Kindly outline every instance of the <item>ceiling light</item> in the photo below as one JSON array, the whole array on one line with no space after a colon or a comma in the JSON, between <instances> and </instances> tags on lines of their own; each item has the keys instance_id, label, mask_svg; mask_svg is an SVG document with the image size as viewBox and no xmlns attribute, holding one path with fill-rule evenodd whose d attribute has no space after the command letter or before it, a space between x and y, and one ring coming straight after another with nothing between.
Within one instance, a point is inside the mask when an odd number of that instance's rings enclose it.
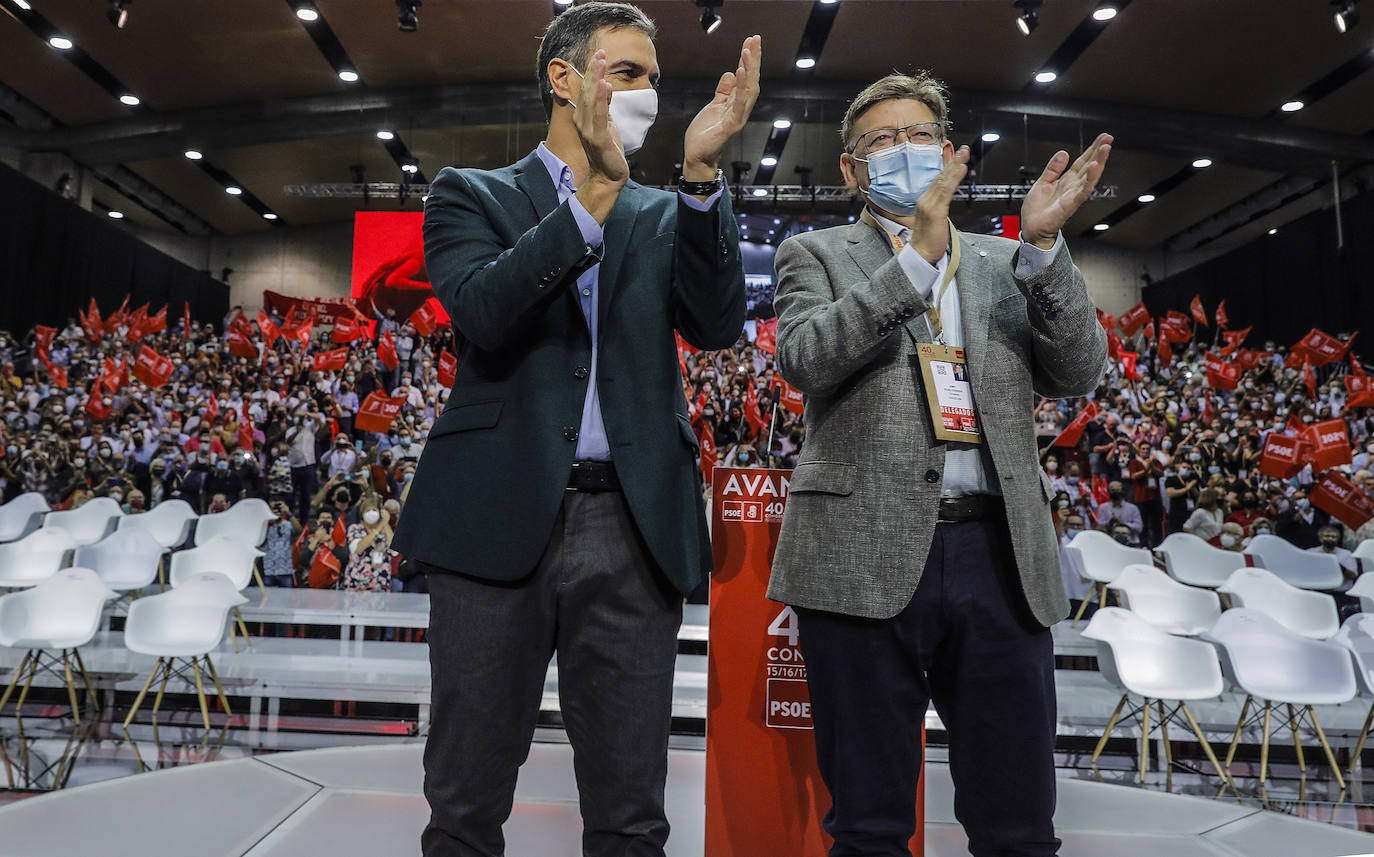
<instances>
[{"instance_id":1,"label":"ceiling light","mask_svg":"<svg viewBox=\"0 0 1374 857\"><path fill-rule=\"evenodd\" d=\"M267 212L263 214L263 218L270 221L278 220L278 215L272 212Z\"/></svg>"},{"instance_id":2,"label":"ceiling light","mask_svg":"<svg viewBox=\"0 0 1374 857\"><path fill-rule=\"evenodd\" d=\"M398 12L398 29L402 32L416 32L419 26L417 8L422 5L422 0L397 0Z\"/></svg>"},{"instance_id":3,"label":"ceiling light","mask_svg":"<svg viewBox=\"0 0 1374 857\"><path fill-rule=\"evenodd\" d=\"M1337 29L1341 33L1345 33L1359 23L1359 15L1356 4L1358 0L1332 0L1331 5L1338 7L1334 17Z\"/></svg>"},{"instance_id":4,"label":"ceiling light","mask_svg":"<svg viewBox=\"0 0 1374 857\"><path fill-rule=\"evenodd\" d=\"M1000 134L996 132L986 132L981 137L982 141L988 143L994 143L1000 140Z\"/></svg>"},{"instance_id":5,"label":"ceiling light","mask_svg":"<svg viewBox=\"0 0 1374 857\"><path fill-rule=\"evenodd\" d=\"M125 94L120 96L120 101L127 106L138 106L141 102L137 96L130 94Z\"/></svg>"},{"instance_id":6,"label":"ceiling light","mask_svg":"<svg viewBox=\"0 0 1374 857\"><path fill-rule=\"evenodd\" d=\"M708 34L712 33L720 27L722 19L713 7L708 6L703 11L700 20L701 28Z\"/></svg>"},{"instance_id":7,"label":"ceiling light","mask_svg":"<svg viewBox=\"0 0 1374 857\"><path fill-rule=\"evenodd\" d=\"M773 128L780 130L786 130L790 128L792 124L790 120L785 118L775 119L773 123Z\"/></svg>"},{"instance_id":8,"label":"ceiling light","mask_svg":"<svg viewBox=\"0 0 1374 857\"><path fill-rule=\"evenodd\" d=\"M1016 21L1017 27L1023 35L1029 36L1038 26L1038 10L1043 4L1043 0L1015 0L1013 7L1022 10Z\"/></svg>"},{"instance_id":9,"label":"ceiling light","mask_svg":"<svg viewBox=\"0 0 1374 857\"><path fill-rule=\"evenodd\" d=\"M401 169L405 172L411 174L417 173L419 168L415 163L406 163L401 166Z\"/></svg>"},{"instance_id":10,"label":"ceiling light","mask_svg":"<svg viewBox=\"0 0 1374 857\"><path fill-rule=\"evenodd\" d=\"M1155 201L1157 197L1153 194L1148 193L1140 195L1137 199L1137 202L1143 204L1147 204Z\"/></svg>"},{"instance_id":11,"label":"ceiling light","mask_svg":"<svg viewBox=\"0 0 1374 857\"><path fill-rule=\"evenodd\" d=\"M1270 228L1266 234L1271 236L1276 234L1278 230L1276 229L1278 228Z\"/></svg>"},{"instance_id":12,"label":"ceiling light","mask_svg":"<svg viewBox=\"0 0 1374 857\"><path fill-rule=\"evenodd\" d=\"M840 0L820 0L821 5L832 5L836 4Z\"/></svg>"},{"instance_id":13,"label":"ceiling light","mask_svg":"<svg viewBox=\"0 0 1374 857\"><path fill-rule=\"evenodd\" d=\"M1293 100L1283 104L1280 109L1284 112L1295 112L1303 109L1305 105L1303 101L1299 100Z\"/></svg>"},{"instance_id":14,"label":"ceiling light","mask_svg":"<svg viewBox=\"0 0 1374 857\"><path fill-rule=\"evenodd\" d=\"M203 154L199 151L194 149L189 149L184 152L184 156L188 159L193 160L199 160L203 158Z\"/></svg>"},{"instance_id":15,"label":"ceiling light","mask_svg":"<svg viewBox=\"0 0 1374 857\"><path fill-rule=\"evenodd\" d=\"M1034 79L1037 83L1044 84L1050 83L1057 79L1057 72L1046 70L1036 74Z\"/></svg>"},{"instance_id":16,"label":"ceiling light","mask_svg":"<svg viewBox=\"0 0 1374 857\"><path fill-rule=\"evenodd\" d=\"M1105 231L1110 228L1108 223L1098 223L1094 225L1093 229L1100 232Z\"/></svg>"},{"instance_id":17,"label":"ceiling light","mask_svg":"<svg viewBox=\"0 0 1374 857\"><path fill-rule=\"evenodd\" d=\"M767 189L762 187L758 187L753 192L753 197L766 197L769 193Z\"/></svg>"},{"instance_id":18,"label":"ceiling light","mask_svg":"<svg viewBox=\"0 0 1374 857\"><path fill-rule=\"evenodd\" d=\"M340 70L338 74L339 79L345 82L352 83L358 81L359 76L355 71L349 70Z\"/></svg>"},{"instance_id":19,"label":"ceiling light","mask_svg":"<svg viewBox=\"0 0 1374 857\"><path fill-rule=\"evenodd\" d=\"M769 231L768 229L768 234L771 236L775 234L775 230L770 229Z\"/></svg>"},{"instance_id":20,"label":"ceiling light","mask_svg":"<svg viewBox=\"0 0 1374 857\"><path fill-rule=\"evenodd\" d=\"M230 185L225 188L226 193L231 195L238 196L243 194L243 189L237 186Z\"/></svg>"},{"instance_id":21,"label":"ceiling light","mask_svg":"<svg viewBox=\"0 0 1374 857\"><path fill-rule=\"evenodd\" d=\"M808 70L814 68L817 62L815 58L811 57L798 57L795 62L796 68L804 70Z\"/></svg>"},{"instance_id":22,"label":"ceiling light","mask_svg":"<svg viewBox=\"0 0 1374 857\"><path fill-rule=\"evenodd\" d=\"M555 5L562 6L569 6L573 4L574 0L554 0Z\"/></svg>"},{"instance_id":23,"label":"ceiling light","mask_svg":"<svg viewBox=\"0 0 1374 857\"><path fill-rule=\"evenodd\" d=\"M380 130L376 132L377 138L384 141L389 141L395 138L395 134L389 130Z\"/></svg>"},{"instance_id":24,"label":"ceiling light","mask_svg":"<svg viewBox=\"0 0 1374 857\"><path fill-rule=\"evenodd\" d=\"M133 0L109 0L109 8L107 12L107 18L112 25L119 29L123 29L127 22L129 13L126 7Z\"/></svg>"},{"instance_id":25,"label":"ceiling light","mask_svg":"<svg viewBox=\"0 0 1374 857\"><path fill-rule=\"evenodd\" d=\"M319 13L312 3L305 3L297 6L295 13L299 20L309 23L317 21L320 17Z\"/></svg>"},{"instance_id":26,"label":"ceiling light","mask_svg":"<svg viewBox=\"0 0 1374 857\"><path fill-rule=\"evenodd\" d=\"M1202 157L1192 161L1192 167L1196 169L1203 169L1211 166L1213 162L1210 158Z\"/></svg>"},{"instance_id":27,"label":"ceiling light","mask_svg":"<svg viewBox=\"0 0 1374 857\"><path fill-rule=\"evenodd\" d=\"M1119 11L1115 3L1108 2L1104 2L1099 4L1092 14L1093 19L1100 22L1110 21L1116 17Z\"/></svg>"},{"instance_id":28,"label":"ceiling light","mask_svg":"<svg viewBox=\"0 0 1374 857\"><path fill-rule=\"evenodd\" d=\"M68 38L61 36L54 36L49 39L49 43L51 46L60 50L70 50L73 46L73 42Z\"/></svg>"},{"instance_id":29,"label":"ceiling light","mask_svg":"<svg viewBox=\"0 0 1374 857\"><path fill-rule=\"evenodd\" d=\"M774 225L780 225L781 222L779 218L774 218L773 221Z\"/></svg>"},{"instance_id":30,"label":"ceiling light","mask_svg":"<svg viewBox=\"0 0 1374 857\"><path fill-rule=\"evenodd\" d=\"M760 161L760 165L766 167L773 167L777 165L778 159L773 156L763 156Z\"/></svg>"},{"instance_id":31,"label":"ceiling light","mask_svg":"<svg viewBox=\"0 0 1374 857\"><path fill-rule=\"evenodd\" d=\"M108 211L108 216L113 219L122 219L126 216L122 212L115 210Z\"/></svg>"},{"instance_id":32,"label":"ceiling light","mask_svg":"<svg viewBox=\"0 0 1374 857\"><path fill-rule=\"evenodd\" d=\"M14 4L22 10L27 11L31 11L31 7L26 0L13 0Z\"/></svg>"}]
</instances>

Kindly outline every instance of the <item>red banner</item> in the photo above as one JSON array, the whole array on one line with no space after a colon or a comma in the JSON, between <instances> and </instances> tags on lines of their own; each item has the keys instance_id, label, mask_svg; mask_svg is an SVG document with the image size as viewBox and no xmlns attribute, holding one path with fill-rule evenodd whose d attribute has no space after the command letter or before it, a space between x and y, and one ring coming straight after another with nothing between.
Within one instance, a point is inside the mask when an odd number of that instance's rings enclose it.
<instances>
[{"instance_id":1,"label":"red banner","mask_svg":"<svg viewBox=\"0 0 1374 857\"><path fill-rule=\"evenodd\" d=\"M250 340L256 336L251 324L243 313L240 310L231 320L228 327L228 333L236 333Z\"/></svg>"},{"instance_id":2,"label":"red banner","mask_svg":"<svg viewBox=\"0 0 1374 857\"><path fill-rule=\"evenodd\" d=\"M1274 431L1267 436L1259 468L1260 472L1276 478L1289 479L1303 468L1302 458L1306 444L1298 438L1288 436L1280 432Z\"/></svg>"},{"instance_id":3,"label":"red banner","mask_svg":"<svg viewBox=\"0 0 1374 857\"><path fill-rule=\"evenodd\" d=\"M406 400L405 396L392 397L386 396L374 391L363 402L355 420L355 425L357 429L381 433L387 432L395 418L399 415Z\"/></svg>"},{"instance_id":4,"label":"red banner","mask_svg":"<svg viewBox=\"0 0 1374 857\"><path fill-rule=\"evenodd\" d=\"M189 302L184 302L184 309L182 334L183 338L188 337L191 331L191 315L189 309Z\"/></svg>"},{"instance_id":5,"label":"red banner","mask_svg":"<svg viewBox=\"0 0 1374 857\"><path fill-rule=\"evenodd\" d=\"M1195 295L1190 304L1190 314L1195 321L1205 326L1209 326L1209 322L1204 308L1199 295Z\"/></svg>"},{"instance_id":6,"label":"red banner","mask_svg":"<svg viewBox=\"0 0 1374 857\"><path fill-rule=\"evenodd\" d=\"M410 320L420 334L426 336L432 335L437 329L438 320L437 299L428 299L411 315Z\"/></svg>"},{"instance_id":7,"label":"red banner","mask_svg":"<svg viewBox=\"0 0 1374 857\"><path fill-rule=\"evenodd\" d=\"M102 396L103 377L91 386L84 411L97 421L102 421L108 417L113 410L113 406L108 406L103 403Z\"/></svg>"},{"instance_id":8,"label":"red banner","mask_svg":"<svg viewBox=\"0 0 1374 857\"><path fill-rule=\"evenodd\" d=\"M226 343L231 354L242 357L253 358L258 358L258 347L251 339L237 331L231 329L225 337Z\"/></svg>"},{"instance_id":9,"label":"red banner","mask_svg":"<svg viewBox=\"0 0 1374 857\"><path fill-rule=\"evenodd\" d=\"M1205 357L1207 382L1209 386L1218 389L1233 390L1237 388L1241 370L1238 366L1226 362L1216 355L1209 352Z\"/></svg>"},{"instance_id":10,"label":"red banner","mask_svg":"<svg viewBox=\"0 0 1374 857\"><path fill-rule=\"evenodd\" d=\"M314 355L312 365L314 371L326 371L343 369L351 349L343 347Z\"/></svg>"},{"instance_id":11,"label":"red banner","mask_svg":"<svg viewBox=\"0 0 1374 857\"><path fill-rule=\"evenodd\" d=\"M1310 499L1313 505L1336 518L1353 530L1357 529L1374 517L1374 502L1344 476L1338 473L1329 473L1311 490Z\"/></svg>"},{"instance_id":12,"label":"red banner","mask_svg":"<svg viewBox=\"0 0 1374 857\"><path fill-rule=\"evenodd\" d=\"M273 346L281 334L280 328L271 318L265 310L259 310L256 317L256 320L264 340L269 347Z\"/></svg>"},{"instance_id":13,"label":"red banner","mask_svg":"<svg viewBox=\"0 0 1374 857\"><path fill-rule=\"evenodd\" d=\"M1349 464L1352 460L1352 450L1346 422L1339 418L1312 424L1305 429L1302 438L1311 445L1307 459L1313 466L1314 472L1320 472L1342 464Z\"/></svg>"},{"instance_id":14,"label":"red banner","mask_svg":"<svg viewBox=\"0 0 1374 857\"><path fill-rule=\"evenodd\" d=\"M300 322L307 320L321 324L331 324L339 317L356 317L359 313L350 298L294 298L265 289L263 293L263 305L283 319L283 328L291 321Z\"/></svg>"},{"instance_id":15,"label":"red banner","mask_svg":"<svg viewBox=\"0 0 1374 857\"><path fill-rule=\"evenodd\" d=\"M385 331L378 341L377 353L379 358L383 364L389 370L395 370L399 364L399 359L395 347L393 338L389 331Z\"/></svg>"},{"instance_id":16,"label":"red banner","mask_svg":"<svg viewBox=\"0 0 1374 857\"><path fill-rule=\"evenodd\" d=\"M1112 328L1105 328L1108 345L1108 356L1112 359L1119 359L1122 349L1122 340L1119 334Z\"/></svg>"},{"instance_id":17,"label":"red banner","mask_svg":"<svg viewBox=\"0 0 1374 857\"><path fill-rule=\"evenodd\" d=\"M766 589L788 491L791 471L748 468L715 467L712 481L712 538L715 569L711 579L711 618L709 654L705 840L704 852L712 857L815 857L825 854L831 842L820 825L830 799L817 769L805 664L800 652L797 617L792 609L766 599ZM923 855L924 782L922 778L912 854Z\"/></svg>"},{"instance_id":18,"label":"red banner","mask_svg":"<svg viewBox=\"0 0 1374 857\"><path fill-rule=\"evenodd\" d=\"M776 335L777 317L766 321L761 320L756 323L756 337L755 344L757 348L770 354L776 354Z\"/></svg>"},{"instance_id":19,"label":"red banner","mask_svg":"<svg viewBox=\"0 0 1374 857\"><path fill-rule=\"evenodd\" d=\"M1215 313L1215 317L1218 327L1225 329L1228 327L1229 319L1225 309L1225 300L1223 299L1219 304Z\"/></svg>"},{"instance_id":20,"label":"red banner","mask_svg":"<svg viewBox=\"0 0 1374 857\"><path fill-rule=\"evenodd\" d=\"M346 316L340 316L335 322L331 338L334 343L346 343L356 341L361 334L360 322L356 317Z\"/></svg>"},{"instance_id":21,"label":"red banner","mask_svg":"<svg viewBox=\"0 0 1374 857\"><path fill-rule=\"evenodd\" d=\"M1234 361L1240 368L1242 372L1251 370L1257 367L1266 355L1266 352L1256 350L1241 348L1236 352Z\"/></svg>"},{"instance_id":22,"label":"red banner","mask_svg":"<svg viewBox=\"0 0 1374 857\"><path fill-rule=\"evenodd\" d=\"M140 350L133 366L132 375L150 387L157 388L165 385L170 378L174 369L173 362L168 358L160 354L145 344Z\"/></svg>"},{"instance_id":23,"label":"red banner","mask_svg":"<svg viewBox=\"0 0 1374 857\"><path fill-rule=\"evenodd\" d=\"M1118 323L1121 330L1128 337L1132 336L1150 321L1149 312L1142 301L1134 306L1121 316Z\"/></svg>"},{"instance_id":24,"label":"red banner","mask_svg":"<svg viewBox=\"0 0 1374 857\"><path fill-rule=\"evenodd\" d=\"M778 391L778 400L784 409L801 416L804 412L804 401L803 394L789 384L779 375L774 375L774 385Z\"/></svg>"},{"instance_id":25,"label":"red banner","mask_svg":"<svg viewBox=\"0 0 1374 857\"><path fill-rule=\"evenodd\" d=\"M456 377L457 361L457 357L445 349L441 353L437 362L438 378L441 384L445 387L451 388Z\"/></svg>"},{"instance_id":26,"label":"red banner","mask_svg":"<svg viewBox=\"0 0 1374 857\"><path fill-rule=\"evenodd\" d=\"M1344 344L1335 337L1315 327L1292 348L1293 352L1300 355L1308 360L1315 366L1321 366L1339 359L1343 355Z\"/></svg>"},{"instance_id":27,"label":"red banner","mask_svg":"<svg viewBox=\"0 0 1374 857\"><path fill-rule=\"evenodd\" d=\"M1088 422L1095 418L1098 412L1095 402L1090 402L1086 408L1078 414L1054 440L1050 446L1058 446L1073 447L1077 445Z\"/></svg>"},{"instance_id":28,"label":"red banner","mask_svg":"<svg viewBox=\"0 0 1374 857\"><path fill-rule=\"evenodd\" d=\"M307 581L310 588L332 588L337 582L341 571L341 563L328 547L320 547L315 553L310 566Z\"/></svg>"},{"instance_id":29,"label":"red banner","mask_svg":"<svg viewBox=\"0 0 1374 857\"><path fill-rule=\"evenodd\" d=\"M1183 344L1189 342L1192 338L1192 330L1189 317L1176 311L1169 311L1164 319L1160 320L1160 336L1175 344Z\"/></svg>"}]
</instances>

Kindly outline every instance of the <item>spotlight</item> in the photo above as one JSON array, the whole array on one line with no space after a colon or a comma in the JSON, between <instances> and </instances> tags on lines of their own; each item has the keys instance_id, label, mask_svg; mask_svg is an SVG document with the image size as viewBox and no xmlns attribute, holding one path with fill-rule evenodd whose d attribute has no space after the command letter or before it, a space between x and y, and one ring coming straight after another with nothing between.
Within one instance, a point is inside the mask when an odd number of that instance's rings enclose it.
<instances>
[{"instance_id":1,"label":"spotlight","mask_svg":"<svg viewBox=\"0 0 1374 857\"><path fill-rule=\"evenodd\" d=\"M754 189L753 194L754 197L764 197L768 196L769 192L766 188L760 187Z\"/></svg>"},{"instance_id":2,"label":"spotlight","mask_svg":"<svg viewBox=\"0 0 1374 857\"><path fill-rule=\"evenodd\" d=\"M1359 23L1359 15L1357 7L1358 0L1331 0L1331 5L1338 7L1334 17L1337 29L1341 33L1345 33Z\"/></svg>"},{"instance_id":3,"label":"spotlight","mask_svg":"<svg viewBox=\"0 0 1374 857\"><path fill-rule=\"evenodd\" d=\"M278 215L272 212L267 212L262 215L265 220L274 221L278 219Z\"/></svg>"},{"instance_id":4,"label":"spotlight","mask_svg":"<svg viewBox=\"0 0 1374 857\"><path fill-rule=\"evenodd\" d=\"M120 101L127 106L133 107L138 106L141 102L137 96L130 94L125 94L120 96Z\"/></svg>"},{"instance_id":5,"label":"spotlight","mask_svg":"<svg viewBox=\"0 0 1374 857\"><path fill-rule=\"evenodd\" d=\"M1108 223L1098 223L1094 225L1093 229L1100 232L1105 231L1110 228Z\"/></svg>"},{"instance_id":6,"label":"spotlight","mask_svg":"<svg viewBox=\"0 0 1374 857\"><path fill-rule=\"evenodd\" d=\"M781 222L779 218L774 218L773 221L774 225L780 225ZM770 233L771 235L771 231L770 229Z\"/></svg>"},{"instance_id":7,"label":"spotlight","mask_svg":"<svg viewBox=\"0 0 1374 857\"><path fill-rule=\"evenodd\" d=\"M1016 25L1022 34L1026 36L1031 35L1038 26L1038 10L1043 4L1043 0L1015 0L1013 7L1022 10L1016 21Z\"/></svg>"},{"instance_id":8,"label":"spotlight","mask_svg":"<svg viewBox=\"0 0 1374 857\"><path fill-rule=\"evenodd\" d=\"M126 7L131 4L134 0L109 0L109 8L107 12L107 18L112 25L119 29L123 29L127 22L129 13Z\"/></svg>"},{"instance_id":9,"label":"spotlight","mask_svg":"<svg viewBox=\"0 0 1374 857\"><path fill-rule=\"evenodd\" d=\"M1000 134L996 132L986 132L981 137L982 141L988 143L994 143L1000 140Z\"/></svg>"},{"instance_id":10,"label":"spotlight","mask_svg":"<svg viewBox=\"0 0 1374 857\"><path fill-rule=\"evenodd\" d=\"M339 79L350 84L359 80L359 76L355 71L346 69L338 72Z\"/></svg>"},{"instance_id":11,"label":"spotlight","mask_svg":"<svg viewBox=\"0 0 1374 857\"><path fill-rule=\"evenodd\" d=\"M817 62L815 58L811 57L800 57L796 59L795 64L796 68L803 70L808 70L814 68Z\"/></svg>"},{"instance_id":12,"label":"spotlight","mask_svg":"<svg viewBox=\"0 0 1374 857\"><path fill-rule=\"evenodd\" d=\"M61 36L52 36L49 40L49 44L53 47L60 50L70 50L73 46L73 42L68 38Z\"/></svg>"},{"instance_id":13,"label":"spotlight","mask_svg":"<svg viewBox=\"0 0 1374 857\"><path fill-rule=\"evenodd\" d=\"M377 138L384 141L391 141L395 136L393 132L389 130L380 130L376 132Z\"/></svg>"},{"instance_id":14,"label":"spotlight","mask_svg":"<svg viewBox=\"0 0 1374 857\"><path fill-rule=\"evenodd\" d=\"M1271 236L1276 234L1278 230L1276 229L1278 228L1271 228L1267 231L1267 235Z\"/></svg>"},{"instance_id":15,"label":"spotlight","mask_svg":"<svg viewBox=\"0 0 1374 857\"><path fill-rule=\"evenodd\" d=\"M789 119L783 118L774 120L773 124L773 128L780 130L786 130L790 128L792 123Z\"/></svg>"},{"instance_id":16,"label":"spotlight","mask_svg":"<svg viewBox=\"0 0 1374 857\"><path fill-rule=\"evenodd\" d=\"M1050 83L1057 79L1057 72L1046 70L1036 74L1034 79L1037 83L1044 84Z\"/></svg>"},{"instance_id":17,"label":"spotlight","mask_svg":"<svg viewBox=\"0 0 1374 857\"><path fill-rule=\"evenodd\" d=\"M573 4L574 0L554 0L555 5L567 7Z\"/></svg>"},{"instance_id":18,"label":"spotlight","mask_svg":"<svg viewBox=\"0 0 1374 857\"><path fill-rule=\"evenodd\" d=\"M1196 169L1204 169L1211 166L1213 162L1210 158L1202 157L1192 161L1192 167Z\"/></svg>"},{"instance_id":19,"label":"spotlight","mask_svg":"<svg viewBox=\"0 0 1374 857\"><path fill-rule=\"evenodd\" d=\"M773 167L777 165L778 161L777 157L771 156L765 156L760 159L760 166L769 167Z\"/></svg>"},{"instance_id":20,"label":"spotlight","mask_svg":"<svg viewBox=\"0 0 1374 857\"><path fill-rule=\"evenodd\" d=\"M184 156L188 159L193 160L201 160L203 157L203 153L194 149L189 149L184 152Z\"/></svg>"},{"instance_id":21,"label":"spotlight","mask_svg":"<svg viewBox=\"0 0 1374 857\"><path fill-rule=\"evenodd\" d=\"M243 189L237 186L226 186L225 190L227 194L235 196L243 195Z\"/></svg>"},{"instance_id":22,"label":"spotlight","mask_svg":"<svg viewBox=\"0 0 1374 857\"><path fill-rule=\"evenodd\" d=\"M108 212L108 216L113 219L122 219L126 216L122 212L115 210L111 210Z\"/></svg>"},{"instance_id":23,"label":"spotlight","mask_svg":"<svg viewBox=\"0 0 1374 857\"><path fill-rule=\"evenodd\" d=\"M1293 100L1283 104L1280 109L1284 112L1295 112L1303 109L1305 105L1303 101L1299 100Z\"/></svg>"},{"instance_id":24,"label":"spotlight","mask_svg":"<svg viewBox=\"0 0 1374 857\"><path fill-rule=\"evenodd\" d=\"M1157 197L1153 194L1148 193L1140 195L1137 199L1137 202L1143 204L1147 204L1155 201Z\"/></svg>"},{"instance_id":25,"label":"spotlight","mask_svg":"<svg viewBox=\"0 0 1374 857\"><path fill-rule=\"evenodd\" d=\"M31 7L26 0L13 0L14 4L24 11L31 11Z\"/></svg>"},{"instance_id":26,"label":"spotlight","mask_svg":"<svg viewBox=\"0 0 1374 857\"><path fill-rule=\"evenodd\" d=\"M1115 18L1119 11L1115 2L1101 2L1092 14L1093 19L1100 22L1106 22Z\"/></svg>"},{"instance_id":27,"label":"spotlight","mask_svg":"<svg viewBox=\"0 0 1374 857\"><path fill-rule=\"evenodd\" d=\"M402 32L416 32L419 26L417 8L422 5L422 0L397 0L398 12L398 29Z\"/></svg>"},{"instance_id":28,"label":"spotlight","mask_svg":"<svg viewBox=\"0 0 1374 857\"><path fill-rule=\"evenodd\" d=\"M410 174L418 173L418 165L411 163L406 163L401 166L402 171Z\"/></svg>"},{"instance_id":29,"label":"spotlight","mask_svg":"<svg viewBox=\"0 0 1374 857\"><path fill-rule=\"evenodd\" d=\"M299 20L309 23L319 20L320 15L313 3L306 2L296 5L295 13Z\"/></svg>"},{"instance_id":30,"label":"spotlight","mask_svg":"<svg viewBox=\"0 0 1374 857\"><path fill-rule=\"evenodd\" d=\"M724 0L696 0L696 5L703 9L700 19L702 30L708 34L715 32L720 26L723 20L715 9L723 5Z\"/></svg>"}]
</instances>

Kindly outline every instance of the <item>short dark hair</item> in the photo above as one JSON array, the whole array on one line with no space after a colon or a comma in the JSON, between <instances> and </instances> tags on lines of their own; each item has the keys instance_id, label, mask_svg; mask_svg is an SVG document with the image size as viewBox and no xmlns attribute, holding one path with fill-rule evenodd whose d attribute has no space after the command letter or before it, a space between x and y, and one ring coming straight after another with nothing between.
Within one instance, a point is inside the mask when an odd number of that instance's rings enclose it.
<instances>
[{"instance_id":1,"label":"short dark hair","mask_svg":"<svg viewBox=\"0 0 1374 857\"><path fill-rule=\"evenodd\" d=\"M564 59L580 71L587 66L593 38L598 31L606 27L613 30L629 27L639 30L652 40L656 35L656 25L643 11L627 3L611 2L590 2L568 9L551 21L541 40L537 61L537 76L541 98L547 118L551 118L553 103L550 80L547 71L549 62L555 58Z\"/></svg>"}]
</instances>

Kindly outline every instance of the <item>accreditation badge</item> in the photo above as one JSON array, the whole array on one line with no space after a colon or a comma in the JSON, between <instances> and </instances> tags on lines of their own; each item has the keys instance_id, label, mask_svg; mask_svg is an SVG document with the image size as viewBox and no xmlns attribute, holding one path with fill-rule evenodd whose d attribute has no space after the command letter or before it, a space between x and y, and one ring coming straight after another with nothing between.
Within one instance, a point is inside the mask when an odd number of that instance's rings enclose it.
<instances>
[{"instance_id":1,"label":"accreditation badge","mask_svg":"<svg viewBox=\"0 0 1374 857\"><path fill-rule=\"evenodd\" d=\"M933 427L936 439L968 443L982 443L982 432L973 397L965 349L933 343L917 343L917 350Z\"/></svg>"}]
</instances>

